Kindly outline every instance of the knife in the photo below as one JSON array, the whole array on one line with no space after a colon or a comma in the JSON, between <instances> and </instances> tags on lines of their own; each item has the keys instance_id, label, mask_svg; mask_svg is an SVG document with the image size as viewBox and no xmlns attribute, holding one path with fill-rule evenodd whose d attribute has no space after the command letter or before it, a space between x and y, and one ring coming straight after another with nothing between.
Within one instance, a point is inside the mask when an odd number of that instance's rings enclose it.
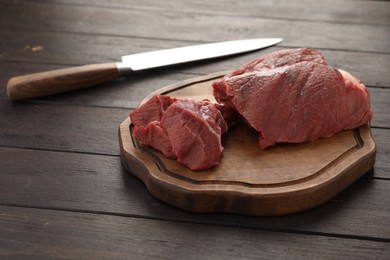
<instances>
[{"instance_id":1,"label":"knife","mask_svg":"<svg viewBox=\"0 0 390 260\"><path fill-rule=\"evenodd\" d=\"M104 83L119 77L124 76L134 71L142 70L177 64L214 58L252 51L274 45L282 41L282 38L263 38L261 39L251 39L221 42L204 44L161 50L122 56L122 62L116 62L95 64L73 67L50 71L37 73L14 77L10 79L7 85L7 93L9 98L14 101L66 92L84 88Z\"/></svg>"}]
</instances>

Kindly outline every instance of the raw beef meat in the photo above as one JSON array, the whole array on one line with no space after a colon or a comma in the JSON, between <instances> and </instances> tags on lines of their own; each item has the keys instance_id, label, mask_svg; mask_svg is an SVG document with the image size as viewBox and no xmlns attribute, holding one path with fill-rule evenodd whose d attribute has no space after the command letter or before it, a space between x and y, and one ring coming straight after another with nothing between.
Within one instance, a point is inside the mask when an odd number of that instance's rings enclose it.
<instances>
[{"instance_id":1,"label":"raw beef meat","mask_svg":"<svg viewBox=\"0 0 390 260\"><path fill-rule=\"evenodd\" d=\"M142 109L140 110L133 111L130 115L131 120L134 125L141 126L139 125L146 126L150 122L155 120L160 121L165 111L173 102L177 101L177 99L170 97L166 95L156 95L149 99L146 103L142 105Z\"/></svg>"},{"instance_id":2,"label":"raw beef meat","mask_svg":"<svg viewBox=\"0 0 390 260\"><path fill-rule=\"evenodd\" d=\"M221 144L221 135L227 131L228 126L220 110L230 117L232 113L222 105L216 106L207 100L197 101L190 99L177 100L168 96L155 96L135 110L130 113L130 118L135 126L133 130L133 136L145 144L149 145L159 150L167 157L176 159L182 164L193 170L200 170L210 168L219 164L223 148Z\"/></svg>"},{"instance_id":3,"label":"raw beef meat","mask_svg":"<svg viewBox=\"0 0 390 260\"><path fill-rule=\"evenodd\" d=\"M284 50L266 55L240 67L220 80L213 83L213 92L217 101L233 108L243 117L245 121L259 132L259 144L262 150L279 142L299 143L304 142L311 142L321 138L329 137L345 129L353 129L370 121L372 117L369 94L364 85L354 77L348 73L328 66L322 55L311 49L295 49L293 50Z\"/></svg>"}]
</instances>

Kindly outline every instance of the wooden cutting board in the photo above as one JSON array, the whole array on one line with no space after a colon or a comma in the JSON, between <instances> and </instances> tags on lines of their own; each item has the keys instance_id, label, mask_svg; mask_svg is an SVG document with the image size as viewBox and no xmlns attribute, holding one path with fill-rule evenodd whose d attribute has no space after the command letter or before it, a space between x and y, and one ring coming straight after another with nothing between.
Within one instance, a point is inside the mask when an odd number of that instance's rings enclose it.
<instances>
[{"instance_id":1,"label":"wooden cutting board","mask_svg":"<svg viewBox=\"0 0 390 260\"><path fill-rule=\"evenodd\" d=\"M375 161L376 147L371 135L370 127L366 125L354 130L344 131L330 138L322 139L312 143L296 144L280 144L262 151L258 146L258 133L243 124L230 128L227 134L222 137L222 143L224 147L222 159L220 165L211 169L200 171L192 171L173 160L165 157L158 151L144 145L132 137L131 133L133 127L128 117L120 124L119 135L122 159L125 168L144 182L150 193L159 199L183 209L194 212L219 212L266 216L283 215L306 210L324 203L346 188L361 176L372 169ZM145 102L154 95L164 94L180 98L189 97L198 100L206 98L215 101L212 95L211 83L216 79L222 76L227 72L220 72L176 84L157 90L145 98L141 103Z\"/></svg>"}]
</instances>

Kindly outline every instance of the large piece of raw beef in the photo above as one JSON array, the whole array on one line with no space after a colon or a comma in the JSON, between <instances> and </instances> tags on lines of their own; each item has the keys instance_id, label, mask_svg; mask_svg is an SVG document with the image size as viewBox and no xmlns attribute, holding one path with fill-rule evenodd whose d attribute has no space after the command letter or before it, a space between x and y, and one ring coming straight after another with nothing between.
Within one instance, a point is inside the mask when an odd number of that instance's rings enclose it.
<instances>
[{"instance_id":1,"label":"large piece of raw beef","mask_svg":"<svg viewBox=\"0 0 390 260\"><path fill-rule=\"evenodd\" d=\"M259 132L259 144L262 150L279 142L297 143L306 142L311 142L321 138L329 137L345 129L352 129L367 123L372 119L369 94L365 86L357 79L348 73L328 66L325 60L321 54L311 49L302 48L300 49L284 50L266 55L246 64L219 80L213 83L213 92L217 101L233 108L244 118L247 123Z\"/></svg>"}]
</instances>

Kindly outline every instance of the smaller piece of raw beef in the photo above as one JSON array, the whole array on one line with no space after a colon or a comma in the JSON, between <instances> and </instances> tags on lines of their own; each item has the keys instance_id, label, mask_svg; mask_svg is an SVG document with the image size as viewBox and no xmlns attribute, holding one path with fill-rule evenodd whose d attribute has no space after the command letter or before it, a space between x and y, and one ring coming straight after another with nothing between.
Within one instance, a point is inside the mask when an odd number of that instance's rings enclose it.
<instances>
[{"instance_id":1,"label":"smaller piece of raw beef","mask_svg":"<svg viewBox=\"0 0 390 260\"><path fill-rule=\"evenodd\" d=\"M185 99L179 100L165 96L156 96L130 113L130 118L135 126L133 130L133 136L144 144L149 145L161 151L165 156L175 159L192 170L200 170L210 168L219 164L223 148L221 144L221 135L227 131L228 126L220 110L212 103L206 100L200 101L195 101L191 99ZM226 114L230 114L223 106L219 106L225 109Z\"/></svg>"},{"instance_id":2,"label":"smaller piece of raw beef","mask_svg":"<svg viewBox=\"0 0 390 260\"><path fill-rule=\"evenodd\" d=\"M150 122L155 120L160 121L165 111L173 102L177 101L177 99L166 95L156 95L151 98L145 103L142 105L142 109L136 109L130 113L130 117L133 124L139 126L141 125L146 126Z\"/></svg>"},{"instance_id":3,"label":"smaller piece of raw beef","mask_svg":"<svg viewBox=\"0 0 390 260\"><path fill-rule=\"evenodd\" d=\"M133 132L133 137L137 139L143 143L149 145L158 150L162 152L165 156L169 158L176 159L176 155L172 152L172 147L167 134L165 130L161 126L161 122L156 120L152 121L145 125L139 125L134 127Z\"/></svg>"}]
</instances>

